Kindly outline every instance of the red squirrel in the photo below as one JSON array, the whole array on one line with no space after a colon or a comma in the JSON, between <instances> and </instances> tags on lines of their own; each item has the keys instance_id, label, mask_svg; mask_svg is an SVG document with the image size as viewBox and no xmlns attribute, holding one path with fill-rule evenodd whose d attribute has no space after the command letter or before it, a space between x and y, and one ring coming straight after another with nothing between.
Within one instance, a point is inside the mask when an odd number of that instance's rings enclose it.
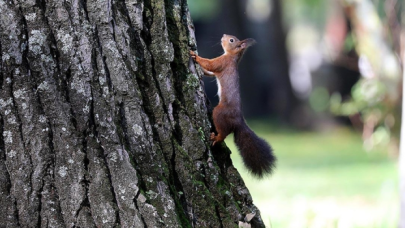
<instances>
[{"instance_id":1,"label":"red squirrel","mask_svg":"<svg viewBox=\"0 0 405 228\"><path fill-rule=\"evenodd\" d=\"M234 36L224 34L221 40L221 44L225 54L213 59L206 59L199 56L194 52L190 51L191 56L201 67L205 75L210 76L215 76L217 81L218 87L219 104L213 109L213 121L218 134L211 133L210 138L214 145L223 141L230 133L234 132L234 139L243 159L245 165L252 174L260 178L267 174L271 173L272 169L275 165L276 159L273 154L271 146L264 140L260 138L247 126L241 110L241 102L239 88L239 81L238 64L247 48L256 43L254 39L249 38L241 41Z\"/></svg>"}]
</instances>

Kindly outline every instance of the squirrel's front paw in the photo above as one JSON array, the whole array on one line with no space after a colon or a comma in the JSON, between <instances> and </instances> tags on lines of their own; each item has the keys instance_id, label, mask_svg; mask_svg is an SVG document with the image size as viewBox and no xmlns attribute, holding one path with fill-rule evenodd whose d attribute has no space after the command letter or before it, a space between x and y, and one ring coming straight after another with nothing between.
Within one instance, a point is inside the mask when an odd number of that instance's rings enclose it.
<instances>
[{"instance_id":1,"label":"squirrel's front paw","mask_svg":"<svg viewBox=\"0 0 405 228\"><path fill-rule=\"evenodd\" d=\"M190 54L193 59L195 60L198 55L194 52L195 51L190 50Z\"/></svg>"}]
</instances>

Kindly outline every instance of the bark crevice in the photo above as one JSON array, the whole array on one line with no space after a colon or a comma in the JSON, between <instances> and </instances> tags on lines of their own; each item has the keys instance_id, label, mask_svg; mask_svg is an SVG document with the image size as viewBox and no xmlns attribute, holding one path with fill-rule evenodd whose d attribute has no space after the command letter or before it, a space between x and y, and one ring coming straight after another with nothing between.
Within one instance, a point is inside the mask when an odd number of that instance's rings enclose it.
<instances>
[{"instance_id":1,"label":"bark crevice","mask_svg":"<svg viewBox=\"0 0 405 228\"><path fill-rule=\"evenodd\" d=\"M111 184L110 187L112 194L113 203L116 205L118 205L118 202L116 196L116 190L114 189L113 180L111 176L111 169L109 166L108 161L107 159L108 155L104 149L100 146L101 151L102 151L104 162L104 164L107 169L107 178ZM117 224L121 223L120 222L120 218L119 211L117 210L115 210L115 219L114 223Z\"/></svg>"}]
</instances>

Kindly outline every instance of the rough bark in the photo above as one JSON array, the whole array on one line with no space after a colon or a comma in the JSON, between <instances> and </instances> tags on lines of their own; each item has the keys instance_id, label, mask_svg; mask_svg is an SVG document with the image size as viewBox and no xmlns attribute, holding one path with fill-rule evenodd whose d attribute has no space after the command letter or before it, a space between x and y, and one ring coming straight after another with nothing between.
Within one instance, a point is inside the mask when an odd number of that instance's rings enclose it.
<instances>
[{"instance_id":1,"label":"rough bark","mask_svg":"<svg viewBox=\"0 0 405 228\"><path fill-rule=\"evenodd\" d=\"M185 0L118 1L70 0L65 1L49 0L8 1L0 0L0 131L0 225L7 227L234 227L248 214L257 213L251 223L258 227L263 226L259 212L253 204L248 191L230 159L230 152L225 146L217 151L212 151L207 140L211 125L201 79L188 55L189 47L195 47L194 31Z\"/></svg>"}]
</instances>

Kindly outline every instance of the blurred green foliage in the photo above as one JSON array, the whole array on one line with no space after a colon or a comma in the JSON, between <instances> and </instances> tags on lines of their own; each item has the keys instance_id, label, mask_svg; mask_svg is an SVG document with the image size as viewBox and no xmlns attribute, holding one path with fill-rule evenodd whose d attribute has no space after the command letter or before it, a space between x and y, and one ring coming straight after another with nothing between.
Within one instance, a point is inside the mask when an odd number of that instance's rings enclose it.
<instances>
[{"instance_id":1,"label":"blurred green foliage","mask_svg":"<svg viewBox=\"0 0 405 228\"><path fill-rule=\"evenodd\" d=\"M197 21L201 20L202 21L207 21L211 20L219 13L221 4L221 1L217 0L191 0L193 1L188 1L188 4L190 12L192 16L193 20Z\"/></svg>"},{"instance_id":2,"label":"blurred green foliage","mask_svg":"<svg viewBox=\"0 0 405 228\"><path fill-rule=\"evenodd\" d=\"M355 36L351 32L347 34L344 45L344 51L347 52L348 52L354 49L355 48L356 40Z\"/></svg>"},{"instance_id":3,"label":"blurred green foliage","mask_svg":"<svg viewBox=\"0 0 405 228\"><path fill-rule=\"evenodd\" d=\"M371 80L360 79L359 82L354 85L352 89L352 99L348 101L342 103L342 99L339 93L335 93L331 96L330 105L331 111L336 114L348 116L353 115L359 112L363 112L364 118L368 119L370 115L375 115L379 119L382 117L383 111L387 109L382 101L383 101L386 92L386 88L384 84L379 80L375 79Z\"/></svg>"},{"instance_id":4,"label":"blurred green foliage","mask_svg":"<svg viewBox=\"0 0 405 228\"><path fill-rule=\"evenodd\" d=\"M330 128L319 133L315 132L302 132L290 129L286 129L264 121L247 121L253 130L271 144L278 159L277 166L273 175L263 180L253 179L244 167L231 136L225 141L232 151L232 161L242 176L253 197L255 203L259 208L267 227L304 228L320 227L373 228L392 228L397 227L399 208L398 203L398 184L397 169L395 161L387 156L384 150L374 150L368 153L363 149L362 140L358 133L348 128Z\"/></svg>"},{"instance_id":5,"label":"blurred green foliage","mask_svg":"<svg viewBox=\"0 0 405 228\"><path fill-rule=\"evenodd\" d=\"M347 101L342 101L342 98L337 94L331 95L331 110L333 114L351 116L360 113L363 124L363 138L368 149L378 145L387 146L391 136L398 136L400 113L396 107L400 100L400 94L399 85L401 78L401 69L395 48L397 44L393 43L392 35L395 35L395 31L387 32L391 25L399 22L399 17L396 17L396 9L393 0L389 3L382 1L361 0L355 3L353 1L345 0L346 4L346 11L351 12L346 14L352 25L352 32L347 35L346 42L353 45L359 57L359 70L362 77L352 89L352 98ZM395 16L388 15L390 11ZM396 144L396 140L393 140L393 144ZM354 42L348 42L349 39Z\"/></svg>"},{"instance_id":6,"label":"blurred green foliage","mask_svg":"<svg viewBox=\"0 0 405 228\"><path fill-rule=\"evenodd\" d=\"M320 29L323 29L326 21L327 15L327 7L329 3L329 0L282 0L283 8L283 17L286 23L287 28L291 27L296 23L310 23L316 26Z\"/></svg>"},{"instance_id":7,"label":"blurred green foliage","mask_svg":"<svg viewBox=\"0 0 405 228\"><path fill-rule=\"evenodd\" d=\"M328 90L324 87L316 87L312 92L309 98L309 102L312 109L318 112L322 112L327 110L329 106L329 95Z\"/></svg>"}]
</instances>

